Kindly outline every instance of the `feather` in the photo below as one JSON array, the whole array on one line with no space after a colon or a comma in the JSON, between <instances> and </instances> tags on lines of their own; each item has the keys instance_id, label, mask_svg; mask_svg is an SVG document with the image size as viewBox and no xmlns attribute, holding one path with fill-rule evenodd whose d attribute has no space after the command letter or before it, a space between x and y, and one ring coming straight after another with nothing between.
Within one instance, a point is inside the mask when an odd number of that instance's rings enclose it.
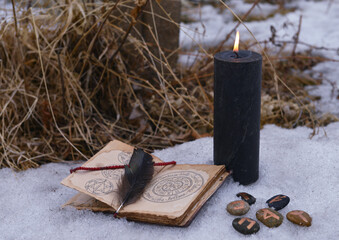
<instances>
[{"instance_id":1,"label":"feather","mask_svg":"<svg viewBox=\"0 0 339 240\"><path fill-rule=\"evenodd\" d=\"M129 166L125 165L125 174L123 175L118 187L118 191L120 199L121 205L117 210L114 215L116 216L122 207L129 204L136 202L140 197L147 184L151 181L154 171L154 165L152 160L152 156L145 152L141 149L135 149L129 162Z\"/></svg>"}]
</instances>

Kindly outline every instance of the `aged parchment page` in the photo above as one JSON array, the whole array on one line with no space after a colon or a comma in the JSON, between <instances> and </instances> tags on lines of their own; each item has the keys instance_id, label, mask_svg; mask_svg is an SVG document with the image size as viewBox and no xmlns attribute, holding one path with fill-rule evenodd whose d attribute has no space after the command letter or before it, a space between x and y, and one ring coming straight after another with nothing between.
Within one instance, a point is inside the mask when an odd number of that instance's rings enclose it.
<instances>
[{"instance_id":1,"label":"aged parchment page","mask_svg":"<svg viewBox=\"0 0 339 240\"><path fill-rule=\"evenodd\" d=\"M217 176L216 180L212 186L207 190L203 197L196 199L194 204L189 210L186 215L185 213L182 219L174 220L166 218L166 215L161 219L157 218L156 220L151 214L149 217L131 214L126 218L130 220L141 221L151 223L170 225L177 226L186 226L190 224L190 223L203 205L215 192L222 184L225 180L229 174L228 172L224 172ZM67 202L63 207L67 206L71 206L81 210L88 209L86 210L98 211L105 212L103 211L113 212L115 211L112 207L86 194L82 193L78 193Z\"/></svg>"},{"instance_id":2,"label":"aged parchment page","mask_svg":"<svg viewBox=\"0 0 339 240\"><path fill-rule=\"evenodd\" d=\"M169 219L181 221L189 210L194 207L199 200L216 181L216 178L225 171L224 167L212 165L173 165L175 166L155 167L155 172L152 181L146 188L141 198L135 203L126 206L121 210L120 215L133 218L148 218L152 215L154 219ZM62 181L62 184L75 189L90 196L111 207L116 210L120 204L117 190L117 186L123 173L123 169L118 170L86 171L79 171L72 174ZM100 167L104 166L128 164L134 148L118 141L112 141L104 148L83 165L87 167ZM162 161L153 156L153 161L157 162Z\"/></svg>"},{"instance_id":3,"label":"aged parchment page","mask_svg":"<svg viewBox=\"0 0 339 240\"><path fill-rule=\"evenodd\" d=\"M120 204L117 194L117 185L124 171L123 169L117 169L113 170L91 171L79 171L70 175L61 182L64 185L85 193L111 206L116 209ZM86 167L99 167L115 165L123 165L128 164L133 152L133 147L116 140L110 142L101 150L85 163L81 166ZM155 167L155 175L164 168L162 167ZM162 162L157 157L153 156L153 162Z\"/></svg>"}]
</instances>

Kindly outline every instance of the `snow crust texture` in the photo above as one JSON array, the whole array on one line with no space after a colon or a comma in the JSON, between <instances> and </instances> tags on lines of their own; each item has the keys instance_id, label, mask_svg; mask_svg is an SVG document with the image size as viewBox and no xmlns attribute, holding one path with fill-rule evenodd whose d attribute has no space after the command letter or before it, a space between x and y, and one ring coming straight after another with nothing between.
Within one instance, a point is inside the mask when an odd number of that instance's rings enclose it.
<instances>
[{"instance_id":1,"label":"snow crust texture","mask_svg":"<svg viewBox=\"0 0 339 240\"><path fill-rule=\"evenodd\" d=\"M312 50L311 54L315 56L322 56L326 58L336 60L336 62L323 62L316 65L311 71L307 71L308 74L318 74L319 78L323 78L323 83L317 86L307 87L310 91L310 94L322 97L319 101L315 102L316 108L320 115L327 113L331 113L339 117L339 62L339 43L338 45L339 33L338 29L339 23L339 0L318 1L296 0L286 4L286 8L291 10L285 14L275 14L265 20L246 22L246 26L250 29L259 42L268 41L272 35L271 26L276 30L276 35L275 40L290 42L285 48L285 52L289 52L293 49L294 42L293 38L298 30L300 16L302 16L302 21L297 52L301 52L309 50L310 46L317 47ZM205 5L200 8L195 8L185 13L195 20L195 22L187 23L181 23L180 42L182 49L188 49L193 52L193 56L183 54L178 57L181 64L189 66L195 59L203 57L203 53L198 51L198 43L204 47L214 46L224 40L227 34L235 27L236 23L230 11L226 9L216 8L210 5ZM253 10L249 16L268 16L278 9L278 5L274 5L266 3L260 3ZM243 16L253 5L242 0L235 1L225 1L234 11L237 15ZM240 25L238 29L240 32L240 50L243 42L250 40L250 42L255 42L253 38L244 26ZM279 49L271 44L273 43L267 43L267 47L272 50L269 54L273 54ZM261 52L255 45L250 49ZM234 41L233 36L226 44L230 44ZM321 49L324 47L330 50Z\"/></svg>"},{"instance_id":2,"label":"snow crust texture","mask_svg":"<svg viewBox=\"0 0 339 240\"><path fill-rule=\"evenodd\" d=\"M323 62L316 65L310 72L314 74L318 73L322 73L323 80L322 84L317 86L308 86L307 88L311 94L316 96L320 96L321 98L320 100L315 102L316 107L320 112L325 113L331 113L339 117L339 62Z\"/></svg>"},{"instance_id":3,"label":"snow crust texture","mask_svg":"<svg viewBox=\"0 0 339 240\"><path fill-rule=\"evenodd\" d=\"M32 169L22 172L16 173L8 169L0 169L0 239L137 239L237 239L320 239L335 240L339 236L338 195L339 176L338 171L339 141L339 123L334 123L321 130L318 135L309 140L310 129L303 127L292 130L284 129L271 125L265 126L261 133L260 172L260 177L257 182L249 186L241 186L230 178L225 183L200 211L191 225L187 228L179 228L146 224L127 221L123 219L114 219L112 214L96 213L89 211L79 211L69 207L61 210L61 206L77 192L61 185L60 181L68 175L70 168L81 164L75 164L53 163L44 165L38 169ZM257 201L245 216L255 219L255 211L266 206L265 201L276 194L284 194L289 196L291 200L288 206L279 211L285 218L283 224L278 228L270 229L261 224L261 229L257 234L250 236L244 236L234 230L231 223L235 217L228 214L225 209L227 204L232 201L237 200L236 193L245 191L256 197ZM154 153L164 161L176 160L179 164L183 163L198 164L213 164L213 138L204 138ZM303 210L309 213L313 219L312 226L308 228L297 226L288 221L285 216L290 210Z\"/></svg>"},{"instance_id":4,"label":"snow crust texture","mask_svg":"<svg viewBox=\"0 0 339 240\"><path fill-rule=\"evenodd\" d=\"M245 23L259 42L267 40L272 36L271 31L271 25L277 30L276 35L276 40L287 41L293 41L293 37L298 30L299 21L299 17L302 16L302 22L299 41L319 47L333 48L333 51L324 51L320 49L313 53L324 54L329 58L339 59L336 49L338 49L339 30L337 30L339 23L339 1L318 1L295 0L285 6L292 11L285 14L277 14L264 20L253 21ZM188 48L198 43L204 46L213 46L223 40L226 36L234 27L237 22L234 21L232 13L226 9L215 8L209 5L205 5L199 9L194 9L187 14L197 22L190 23L181 23L182 28L180 34L180 43L183 48ZM278 6L265 3L260 3L251 13L249 16L268 16L278 9ZM234 1L226 2L238 16L244 15L253 5L242 1ZM238 29L240 32L240 40L243 41L250 39L254 42L253 38L243 25L240 25ZM309 49L309 46L299 44L297 50L300 51ZM292 43L290 49L294 48ZM229 43L233 42L232 38ZM194 38L195 42L190 38Z\"/></svg>"}]
</instances>

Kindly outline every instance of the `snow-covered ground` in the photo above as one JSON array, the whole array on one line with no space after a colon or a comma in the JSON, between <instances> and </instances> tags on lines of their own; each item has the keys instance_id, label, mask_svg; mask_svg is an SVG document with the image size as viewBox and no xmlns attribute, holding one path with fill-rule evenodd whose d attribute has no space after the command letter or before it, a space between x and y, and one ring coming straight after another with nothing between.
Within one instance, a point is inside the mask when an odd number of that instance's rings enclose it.
<instances>
[{"instance_id":1,"label":"snow-covered ground","mask_svg":"<svg viewBox=\"0 0 339 240\"><path fill-rule=\"evenodd\" d=\"M16 173L8 169L0 169L0 239L124 239L262 239L318 239L337 240L339 235L339 201L338 196L339 176L338 171L339 149L339 123L333 123L321 130L318 135L309 140L310 129L304 127L288 130L267 124L261 132L260 177L256 183L249 186L241 186L229 178L201 210L189 228L176 228L138 223L115 219L109 214L80 211L70 208L61 209L61 205L74 195L75 191L61 185L60 181L68 175L70 168L80 165L75 163L67 164L46 164L39 168ZM299 40L320 47L339 48L339 1L334 0L329 8L330 1L310 1L300 0L291 2L298 9L285 15L277 15L264 21L251 22L247 24L259 41L266 40L271 36L270 29L271 24L277 29L278 40L291 40L298 27L299 16L303 14L303 22ZM309 213L314 220L310 228L299 227L291 223L285 218L283 223L279 228L269 229L261 223L261 230L256 234L249 237L244 236L235 231L232 226L233 217L225 211L227 203L238 199L235 195L243 190L257 197L257 202L245 216L255 219L255 211L265 206L265 200L277 194L287 194L291 199L290 205L280 211L283 215L292 210L303 210ZM184 36L183 31L187 32L206 47L219 42L235 25L229 12L204 5L201 9L201 15L195 10L189 14L202 21L183 25L181 36L182 47L191 49L192 40ZM329 111L339 116L339 100L337 100L339 84L339 62L323 62L314 67L312 71L324 76L324 84L312 88L310 93L322 96L322 100L316 104L323 113ZM213 164L213 138L205 138L154 153L164 161L175 160L179 163L198 163ZM239 1L231 1L231 5L240 16L252 6ZM255 10L255 14L268 14L277 9L274 5L262 4ZM339 59L336 51L317 50L316 54L321 54L333 59ZM251 38L243 27L239 27L243 41ZM305 46L299 45L297 51L306 50Z\"/></svg>"},{"instance_id":2,"label":"snow-covered ground","mask_svg":"<svg viewBox=\"0 0 339 240\"><path fill-rule=\"evenodd\" d=\"M5 17L7 17L9 13L8 13L11 8L11 5L8 3L4 1L6 0L0 0L0 23L5 20Z\"/></svg>"},{"instance_id":3,"label":"snow-covered ground","mask_svg":"<svg viewBox=\"0 0 339 240\"><path fill-rule=\"evenodd\" d=\"M333 51L325 51L327 57L339 60L339 56L337 52L339 35L338 27L339 23L339 1L333 1L331 5L331 0L317 1L297 0L285 5L286 9L290 9L290 11L283 15L278 13L273 16L261 21L244 22L259 42L267 40L271 37L271 25L277 30L276 35L276 40L287 41L293 41L293 37L298 29L299 21L299 17L302 16L302 22L299 40L306 43L319 47L333 48ZM182 24L182 31L180 35L180 42L182 47L189 48L194 44L190 37L194 37L197 43L207 46L213 46L223 40L228 33L234 28L237 22L233 21L233 16L231 12L224 7L216 8L210 5L205 5L200 8L194 8L184 11L196 22ZM261 3L255 7L248 18L263 16L267 16L277 10L278 6L265 3ZM243 0L226 2L239 17L243 16L252 6L252 4L244 3ZM241 24L238 29L241 34L240 40L244 41L250 39L254 42L253 38ZM298 51L307 50L308 46L298 45ZM325 52L320 50L319 55ZM229 44L234 40L230 39Z\"/></svg>"},{"instance_id":4,"label":"snow-covered ground","mask_svg":"<svg viewBox=\"0 0 339 240\"><path fill-rule=\"evenodd\" d=\"M46 164L39 168L16 173L8 169L0 169L0 239L139 239L248 239L295 239L316 240L320 239L335 240L339 237L338 196L339 177L338 172L339 144L339 123L334 123L321 130L319 135L309 140L310 129L302 127L292 130L284 129L271 125L265 126L261 133L260 172L260 177L257 182L249 186L241 186L229 178L199 212L196 218L188 228L179 228L153 225L114 219L112 214L96 213L89 211L79 211L69 207L61 209L62 205L77 192L61 185L60 181L68 175L70 168L81 164ZM262 224L259 232L251 237L247 237L235 231L232 226L232 221L235 217L228 214L225 209L228 203L238 199L235 194L242 191L248 192L258 199L245 216L255 219L255 212L259 209L265 207L265 200L277 194L287 194L291 199L289 205L280 211L285 217L283 224L278 228L270 229ZM168 161L175 160L179 163L197 163L213 164L213 143L212 138L204 138L154 153L163 160ZM295 209L307 211L313 219L312 226L308 228L296 226L286 219L286 213ZM325 137L323 129L328 133Z\"/></svg>"},{"instance_id":5,"label":"snow-covered ground","mask_svg":"<svg viewBox=\"0 0 339 240\"><path fill-rule=\"evenodd\" d=\"M323 113L327 113L328 112L334 114L339 117L339 62L324 62L315 66L312 70L313 74L321 74L323 78L323 83L319 86L311 86L307 88L311 94L317 96L321 96L320 101L315 102L316 108Z\"/></svg>"},{"instance_id":6,"label":"snow-covered ground","mask_svg":"<svg viewBox=\"0 0 339 240\"><path fill-rule=\"evenodd\" d=\"M317 55L336 60L338 62L325 62L315 66L312 72L323 75L324 82L321 86L312 87L310 93L317 96L321 96L321 100L315 104L320 114L329 112L339 116L339 32L338 28L339 24L339 0L318 1L296 0L290 3L285 5L286 9L296 9L285 14L273 14L274 16L262 21L253 21L245 23L259 42L268 41L272 34L270 29L272 25L276 30L276 41L290 41L293 43L293 37L298 30L300 16L302 16L302 21L299 41L319 48L325 47L331 50L317 49L313 49L312 54ZM226 36L236 25L231 12L223 7L216 8L210 5L204 5L200 8L188 8L183 13L196 21L188 23L182 23L182 29L180 33L180 42L184 51L193 51L194 55L200 54L203 55L202 51L199 53L198 43L204 47L214 46L223 40ZM253 9L249 17L268 16L278 9L278 6L265 3L262 3ZM225 1L234 11L237 15L242 16L251 8L252 4L246 3L242 0ZM241 24L238 29L240 32L240 40L256 43L249 32ZM190 65L196 57L184 54L180 56L180 62L185 65ZM311 49L308 45L299 44L296 52L300 52ZM290 52L293 47L293 44L288 44L284 51ZM230 46L234 40L233 36L228 42ZM255 46L250 50L259 50ZM273 44L269 45L274 49Z\"/></svg>"},{"instance_id":7,"label":"snow-covered ground","mask_svg":"<svg viewBox=\"0 0 339 240\"><path fill-rule=\"evenodd\" d=\"M339 116L339 32L338 28L339 24L339 0L325 0L321 1L313 0L294 0L284 6L291 10L285 14L273 13L278 10L278 5L274 5L266 3L259 3L247 18L272 16L264 20L247 22L245 23L253 33L258 41L268 41L271 36L271 25L276 29L276 40L281 41L293 41L293 37L296 33L298 29L300 15L302 17L302 21L299 41L320 48L325 47L331 50L317 49L313 49L312 54L319 55L338 61L336 62L326 62L314 67L314 72L323 74L324 80L321 86L312 87L311 94L321 96L321 100L315 104L320 114L329 112ZM182 54L179 59L182 64L189 65L196 59L196 55L203 54L196 45L199 44L204 47L214 46L224 39L229 32L235 27L236 23L231 12L224 7L220 7L216 8L211 5L204 5L200 8L196 6L187 7L187 0L185 0L183 15L195 21L188 23L181 23L180 40L180 44L184 51L190 51L190 55ZM245 0L231 0L226 2L241 18L252 6L252 4L243 2ZM13 21L12 16L12 7L10 3L5 4L5 0L0 0L0 22L5 21ZM238 29L240 32L242 42L246 41L255 42L244 26L240 25ZM308 45L298 44L297 51L304 51L309 49ZM289 44L285 49L287 52L293 48L293 44ZM233 38L228 41L228 44L232 44ZM255 46L251 50L258 50Z\"/></svg>"}]
</instances>

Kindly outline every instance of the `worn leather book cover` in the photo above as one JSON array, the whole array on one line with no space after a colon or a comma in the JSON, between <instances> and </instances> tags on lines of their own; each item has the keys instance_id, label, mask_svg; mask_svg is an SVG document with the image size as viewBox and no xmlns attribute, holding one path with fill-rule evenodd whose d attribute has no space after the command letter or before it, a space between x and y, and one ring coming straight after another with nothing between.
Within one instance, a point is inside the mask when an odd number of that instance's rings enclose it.
<instances>
[{"instance_id":1,"label":"worn leather book cover","mask_svg":"<svg viewBox=\"0 0 339 240\"><path fill-rule=\"evenodd\" d=\"M167 225L180 226L187 226L192 220L202 206L212 195L224 181L228 175L224 166L208 165L202 165L176 164L178 165L160 166L155 166L155 169L152 181L147 186L139 200L132 204L126 206L119 212L118 217L124 217L130 220ZM114 212L120 205L118 198L117 186L124 172L123 168L113 170L91 171L79 171L71 174L61 182L64 185L75 189L80 192L67 202L64 206L72 206L78 209L89 209L95 211L105 211ZM131 146L116 140L111 142L83 165L83 167L98 167L128 164L134 148ZM160 159L153 155L153 162L161 162Z\"/></svg>"}]
</instances>

